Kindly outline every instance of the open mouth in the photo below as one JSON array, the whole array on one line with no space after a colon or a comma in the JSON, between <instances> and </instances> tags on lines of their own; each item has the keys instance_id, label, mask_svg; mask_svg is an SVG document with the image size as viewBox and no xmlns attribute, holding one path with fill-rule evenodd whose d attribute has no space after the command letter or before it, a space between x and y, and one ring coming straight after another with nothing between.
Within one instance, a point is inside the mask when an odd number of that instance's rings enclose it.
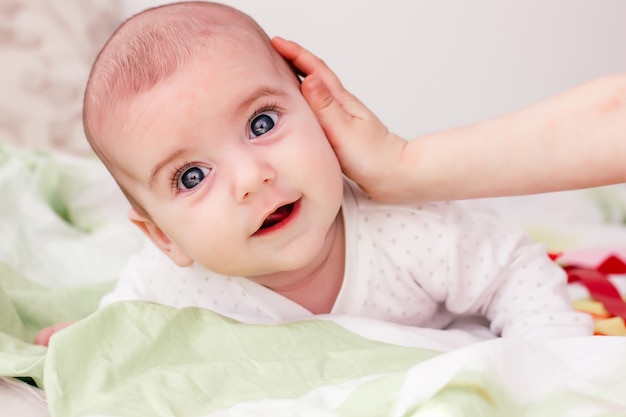
<instances>
[{"instance_id":1,"label":"open mouth","mask_svg":"<svg viewBox=\"0 0 626 417\"><path fill-rule=\"evenodd\" d=\"M299 199L298 201L281 206L273 212L269 214L255 234L256 235L264 234L278 229L284 225L286 225L288 220L291 218L299 202Z\"/></svg>"}]
</instances>

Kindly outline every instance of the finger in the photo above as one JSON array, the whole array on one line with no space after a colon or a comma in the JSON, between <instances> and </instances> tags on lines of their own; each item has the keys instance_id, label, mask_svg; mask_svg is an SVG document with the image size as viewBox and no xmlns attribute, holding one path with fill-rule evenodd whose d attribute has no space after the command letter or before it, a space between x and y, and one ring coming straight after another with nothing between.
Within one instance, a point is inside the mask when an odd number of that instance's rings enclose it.
<instances>
[{"instance_id":1,"label":"finger","mask_svg":"<svg viewBox=\"0 0 626 417\"><path fill-rule=\"evenodd\" d=\"M45 346L47 347L49 343L49 340L53 333L54 333L54 329L51 327L47 327L49 328L45 328L38 332L35 338L34 343L37 345Z\"/></svg>"},{"instance_id":2,"label":"finger","mask_svg":"<svg viewBox=\"0 0 626 417\"><path fill-rule=\"evenodd\" d=\"M58 332L68 327L75 322L63 322L53 326L47 327L39 331L36 336L34 343L40 345L44 346L48 346L50 341L51 337Z\"/></svg>"},{"instance_id":3,"label":"finger","mask_svg":"<svg viewBox=\"0 0 626 417\"><path fill-rule=\"evenodd\" d=\"M274 37L271 42L276 51L300 70L305 75L317 74L323 81L326 86L336 95L346 90L345 89L336 75L325 63L325 62L295 42L286 40L279 37Z\"/></svg>"},{"instance_id":4,"label":"finger","mask_svg":"<svg viewBox=\"0 0 626 417\"><path fill-rule=\"evenodd\" d=\"M336 75L325 63L325 62L295 42L286 40L279 37L272 38L272 43L278 52L294 66L296 67L308 77L314 75L318 76L334 98L343 108L354 116L367 111L360 101L356 97L346 90Z\"/></svg>"},{"instance_id":5,"label":"finger","mask_svg":"<svg viewBox=\"0 0 626 417\"><path fill-rule=\"evenodd\" d=\"M311 75L304 80L302 84L302 93L315 115L326 134L332 146L335 147L339 145L335 139L340 139L345 134L350 134L350 124L353 118L334 97L320 78L315 75Z\"/></svg>"}]
</instances>

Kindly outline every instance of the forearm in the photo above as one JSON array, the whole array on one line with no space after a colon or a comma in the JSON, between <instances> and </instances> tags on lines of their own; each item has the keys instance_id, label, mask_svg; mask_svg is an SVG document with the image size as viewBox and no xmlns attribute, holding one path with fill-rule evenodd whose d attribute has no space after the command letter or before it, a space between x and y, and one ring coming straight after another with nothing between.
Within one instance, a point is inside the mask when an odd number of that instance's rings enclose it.
<instances>
[{"instance_id":1,"label":"forearm","mask_svg":"<svg viewBox=\"0 0 626 417\"><path fill-rule=\"evenodd\" d=\"M365 106L345 89L334 73L318 58L295 43L275 38L272 44L287 60L307 75L302 84L302 91L324 130L346 174L357 183L374 199L389 202L473 198L537 193L596 186L626 181L626 74L609 76L589 82L525 109L474 125L450 130L407 141L389 133L383 123Z\"/></svg>"},{"instance_id":2,"label":"forearm","mask_svg":"<svg viewBox=\"0 0 626 417\"><path fill-rule=\"evenodd\" d=\"M403 200L459 199L546 192L559 190L589 187L626 181L626 73L606 77L587 83L525 109L477 124L437 133L409 141L404 149L396 166L392 167L395 181L404 194Z\"/></svg>"},{"instance_id":3,"label":"forearm","mask_svg":"<svg viewBox=\"0 0 626 417\"><path fill-rule=\"evenodd\" d=\"M566 274L561 267L549 259L542 245L521 246L511 255L511 262L500 277L500 286L487 304L486 314L491 323L491 330L505 337L558 337L589 336L593 334L593 320L589 314L575 310L569 296Z\"/></svg>"}]
</instances>

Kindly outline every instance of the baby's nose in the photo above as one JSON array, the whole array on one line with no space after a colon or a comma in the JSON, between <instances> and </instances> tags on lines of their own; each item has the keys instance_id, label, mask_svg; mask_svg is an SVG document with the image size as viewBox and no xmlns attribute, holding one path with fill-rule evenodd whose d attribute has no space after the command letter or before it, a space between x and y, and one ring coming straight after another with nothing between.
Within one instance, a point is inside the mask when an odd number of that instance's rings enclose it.
<instances>
[{"instance_id":1,"label":"baby's nose","mask_svg":"<svg viewBox=\"0 0 626 417\"><path fill-rule=\"evenodd\" d=\"M247 201L266 186L274 181L276 177L276 172L270 163L264 159L256 155L245 154L247 155L239 155L233 168L234 179L233 184L233 190L236 200L242 203Z\"/></svg>"}]
</instances>

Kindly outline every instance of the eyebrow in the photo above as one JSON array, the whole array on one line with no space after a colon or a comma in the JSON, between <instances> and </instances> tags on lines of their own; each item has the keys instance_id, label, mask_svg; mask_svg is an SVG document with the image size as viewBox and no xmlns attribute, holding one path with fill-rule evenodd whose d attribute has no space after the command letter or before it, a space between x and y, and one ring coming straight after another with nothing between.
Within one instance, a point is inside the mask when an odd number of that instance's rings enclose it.
<instances>
[{"instance_id":1,"label":"eyebrow","mask_svg":"<svg viewBox=\"0 0 626 417\"><path fill-rule=\"evenodd\" d=\"M154 182L158 174L163 167L167 165L172 161L178 158L187 152L188 149L180 148L175 151L169 154L166 158L162 159L159 163L155 165L150 174L148 181L148 187L150 190L154 186Z\"/></svg>"},{"instance_id":2,"label":"eyebrow","mask_svg":"<svg viewBox=\"0 0 626 417\"><path fill-rule=\"evenodd\" d=\"M269 87L260 87L252 92L252 93L237 106L236 111L238 113L249 107L254 102L261 98L274 96L277 97L286 97L287 93L281 89Z\"/></svg>"},{"instance_id":3,"label":"eyebrow","mask_svg":"<svg viewBox=\"0 0 626 417\"><path fill-rule=\"evenodd\" d=\"M287 93L280 89L268 87L262 87L253 91L249 96L236 106L236 114L237 114L246 109L254 102L261 98L274 96L277 97L286 97ZM154 166L150 174L148 181L148 188L152 189L157 176L161 170L171 162L187 152L187 149L179 148L167 156Z\"/></svg>"}]
</instances>

